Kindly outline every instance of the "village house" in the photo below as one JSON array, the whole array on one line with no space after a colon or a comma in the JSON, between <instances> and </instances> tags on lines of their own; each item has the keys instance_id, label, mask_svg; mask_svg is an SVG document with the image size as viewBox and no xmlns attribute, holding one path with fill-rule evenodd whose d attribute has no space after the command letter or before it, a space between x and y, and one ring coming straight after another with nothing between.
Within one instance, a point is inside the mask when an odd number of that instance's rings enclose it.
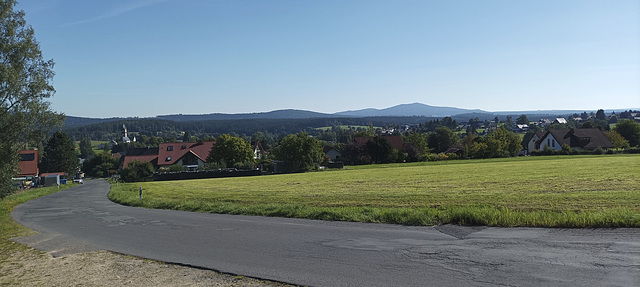
<instances>
[{"instance_id":1,"label":"village house","mask_svg":"<svg viewBox=\"0 0 640 287\"><path fill-rule=\"evenodd\" d=\"M205 142L183 142L163 143L157 148L132 148L127 151L122 160L122 167L126 169L133 161L146 162L151 162L154 168L167 167L173 165L181 165L185 167L185 170L192 171L196 171L205 164L214 143L213 141Z\"/></svg>"},{"instance_id":2,"label":"village house","mask_svg":"<svg viewBox=\"0 0 640 287\"><path fill-rule=\"evenodd\" d=\"M537 141L543 137L545 133L546 132L536 132L528 142L525 150L526 154L530 154L533 151L537 149L536 146Z\"/></svg>"},{"instance_id":3,"label":"village house","mask_svg":"<svg viewBox=\"0 0 640 287\"><path fill-rule=\"evenodd\" d=\"M23 150L19 152L19 161L18 165L19 171L17 177L21 178L25 178L29 180L33 179L34 177L38 177L39 173L38 158L38 150Z\"/></svg>"},{"instance_id":4,"label":"village house","mask_svg":"<svg viewBox=\"0 0 640 287\"><path fill-rule=\"evenodd\" d=\"M207 158L215 142L211 141L205 142L200 141L198 142L189 142L167 143L163 143L159 145L158 167L167 167L175 164L184 166L188 171L196 171L199 166L204 166Z\"/></svg>"},{"instance_id":5,"label":"village house","mask_svg":"<svg viewBox=\"0 0 640 287\"><path fill-rule=\"evenodd\" d=\"M535 143L535 150L543 150L547 148L554 150L561 150L563 145L566 145L575 150L590 150L598 148L608 149L614 147L613 145L601 130L596 128L589 128L585 129L568 129L550 130L544 133Z\"/></svg>"},{"instance_id":6,"label":"village house","mask_svg":"<svg viewBox=\"0 0 640 287\"><path fill-rule=\"evenodd\" d=\"M254 154L253 158L256 160L260 160L261 159L268 154L263 148L260 142L258 141L256 141L254 145L253 143L253 154Z\"/></svg>"},{"instance_id":7,"label":"village house","mask_svg":"<svg viewBox=\"0 0 640 287\"><path fill-rule=\"evenodd\" d=\"M553 123L556 124L567 124L567 120L564 118L556 118Z\"/></svg>"},{"instance_id":8,"label":"village house","mask_svg":"<svg viewBox=\"0 0 640 287\"><path fill-rule=\"evenodd\" d=\"M341 159L341 153L331 146L324 146L323 151L323 152L327 158L328 157L330 161L340 161Z\"/></svg>"},{"instance_id":9,"label":"village house","mask_svg":"<svg viewBox=\"0 0 640 287\"><path fill-rule=\"evenodd\" d=\"M134 161L145 162L150 162L157 169L158 165L159 148L152 148L146 147L148 148L130 148L122 158L122 167L124 168L128 167L130 163Z\"/></svg>"}]
</instances>

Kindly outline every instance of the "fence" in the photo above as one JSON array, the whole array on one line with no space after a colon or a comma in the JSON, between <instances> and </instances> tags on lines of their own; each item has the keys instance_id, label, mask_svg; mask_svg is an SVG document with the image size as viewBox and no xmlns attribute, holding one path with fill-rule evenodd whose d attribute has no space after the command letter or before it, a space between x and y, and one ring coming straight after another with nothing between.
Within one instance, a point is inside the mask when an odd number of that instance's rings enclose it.
<instances>
[{"instance_id":1,"label":"fence","mask_svg":"<svg viewBox=\"0 0 640 287\"><path fill-rule=\"evenodd\" d=\"M217 170L210 170L194 172L173 172L153 173L153 180L156 181L178 180L193 179L217 178L228 177L251 176L264 175L264 172L260 170L248 170L226 169L219 169Z\"/></svg>"}]
</instances>

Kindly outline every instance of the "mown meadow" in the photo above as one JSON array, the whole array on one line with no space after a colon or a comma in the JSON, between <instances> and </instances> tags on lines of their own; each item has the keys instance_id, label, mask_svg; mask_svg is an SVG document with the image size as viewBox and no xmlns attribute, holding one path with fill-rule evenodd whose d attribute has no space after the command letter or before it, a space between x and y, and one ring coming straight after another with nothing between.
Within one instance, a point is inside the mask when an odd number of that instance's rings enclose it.
<instances>
[{"instance_id":1,"label":"mown meadow","mask_svg":"<svg viewBox=\"0 0 640 287\"><path fill-rule=\"evenodd\" d=\"M330 171L250 177L137 183L122 183L117 186L113 185L109 196L113 201L133 206L203 212L304 218L313 219L388 223L410 225L458 224L465 225L562 227L640 227L640 155L600 155L587 156L522 157L518 158L359 166ZM138 188L143 187L144 199L138 199Z\"/></svg>"}]
</instances>

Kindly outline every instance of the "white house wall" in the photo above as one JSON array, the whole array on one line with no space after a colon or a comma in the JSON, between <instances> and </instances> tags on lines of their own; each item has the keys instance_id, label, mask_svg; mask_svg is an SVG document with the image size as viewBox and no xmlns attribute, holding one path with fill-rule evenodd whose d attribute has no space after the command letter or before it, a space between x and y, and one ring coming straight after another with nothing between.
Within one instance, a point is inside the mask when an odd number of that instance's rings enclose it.
<instances>
[{"instance_id":1,"label":"white house wall","mask_svg":"<svg viewBox=\"0 0 640 287\"><path fill-rule=\"evenodd\" d=\"M550 149L555 150L560 150L562 149L561 144L559 144L553 136L549 132L543 139L540 145L540 150L542 150L546 149L547 145Z\"/></svg>"},{"instance_id":2,"label":"white house wall","mask_svg":"<svg viewBox=\"0 0 640 287\"><path fill-rule=\"evenodd\" d=\"M530 141L529 141L527 146L527 150L530 154L530 152L536 150L536 142L537 142L539 138L537 134L534 134Z\"/></svg>"}]
</instances>

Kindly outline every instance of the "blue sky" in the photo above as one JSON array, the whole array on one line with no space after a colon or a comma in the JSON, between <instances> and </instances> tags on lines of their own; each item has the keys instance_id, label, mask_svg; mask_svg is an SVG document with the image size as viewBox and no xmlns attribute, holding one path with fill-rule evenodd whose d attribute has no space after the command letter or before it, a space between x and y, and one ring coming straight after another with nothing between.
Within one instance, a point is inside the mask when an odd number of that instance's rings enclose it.
<instances>
[{"instance_id":1,"label":"blue sky","mask_svg":"<svg viewBox=\"0 0 640 287\"><path fill-rule=\"evenodd\" d=\"M418 102L425 104L497 111L567 109L582 110L640 108L640 1L429 1L425 0L407 1L289 1L121 0L99 1L73 0L21 0L17 7L25 11L27 22L33 26L45 57L56 62L54 83L57 93L51 100L53 108L68 115L93 117L132 116L144 117L167 114L245 113L294 108L328 113L363 108L385 108L399 104Z\"/></svg>"}]
</instances>

